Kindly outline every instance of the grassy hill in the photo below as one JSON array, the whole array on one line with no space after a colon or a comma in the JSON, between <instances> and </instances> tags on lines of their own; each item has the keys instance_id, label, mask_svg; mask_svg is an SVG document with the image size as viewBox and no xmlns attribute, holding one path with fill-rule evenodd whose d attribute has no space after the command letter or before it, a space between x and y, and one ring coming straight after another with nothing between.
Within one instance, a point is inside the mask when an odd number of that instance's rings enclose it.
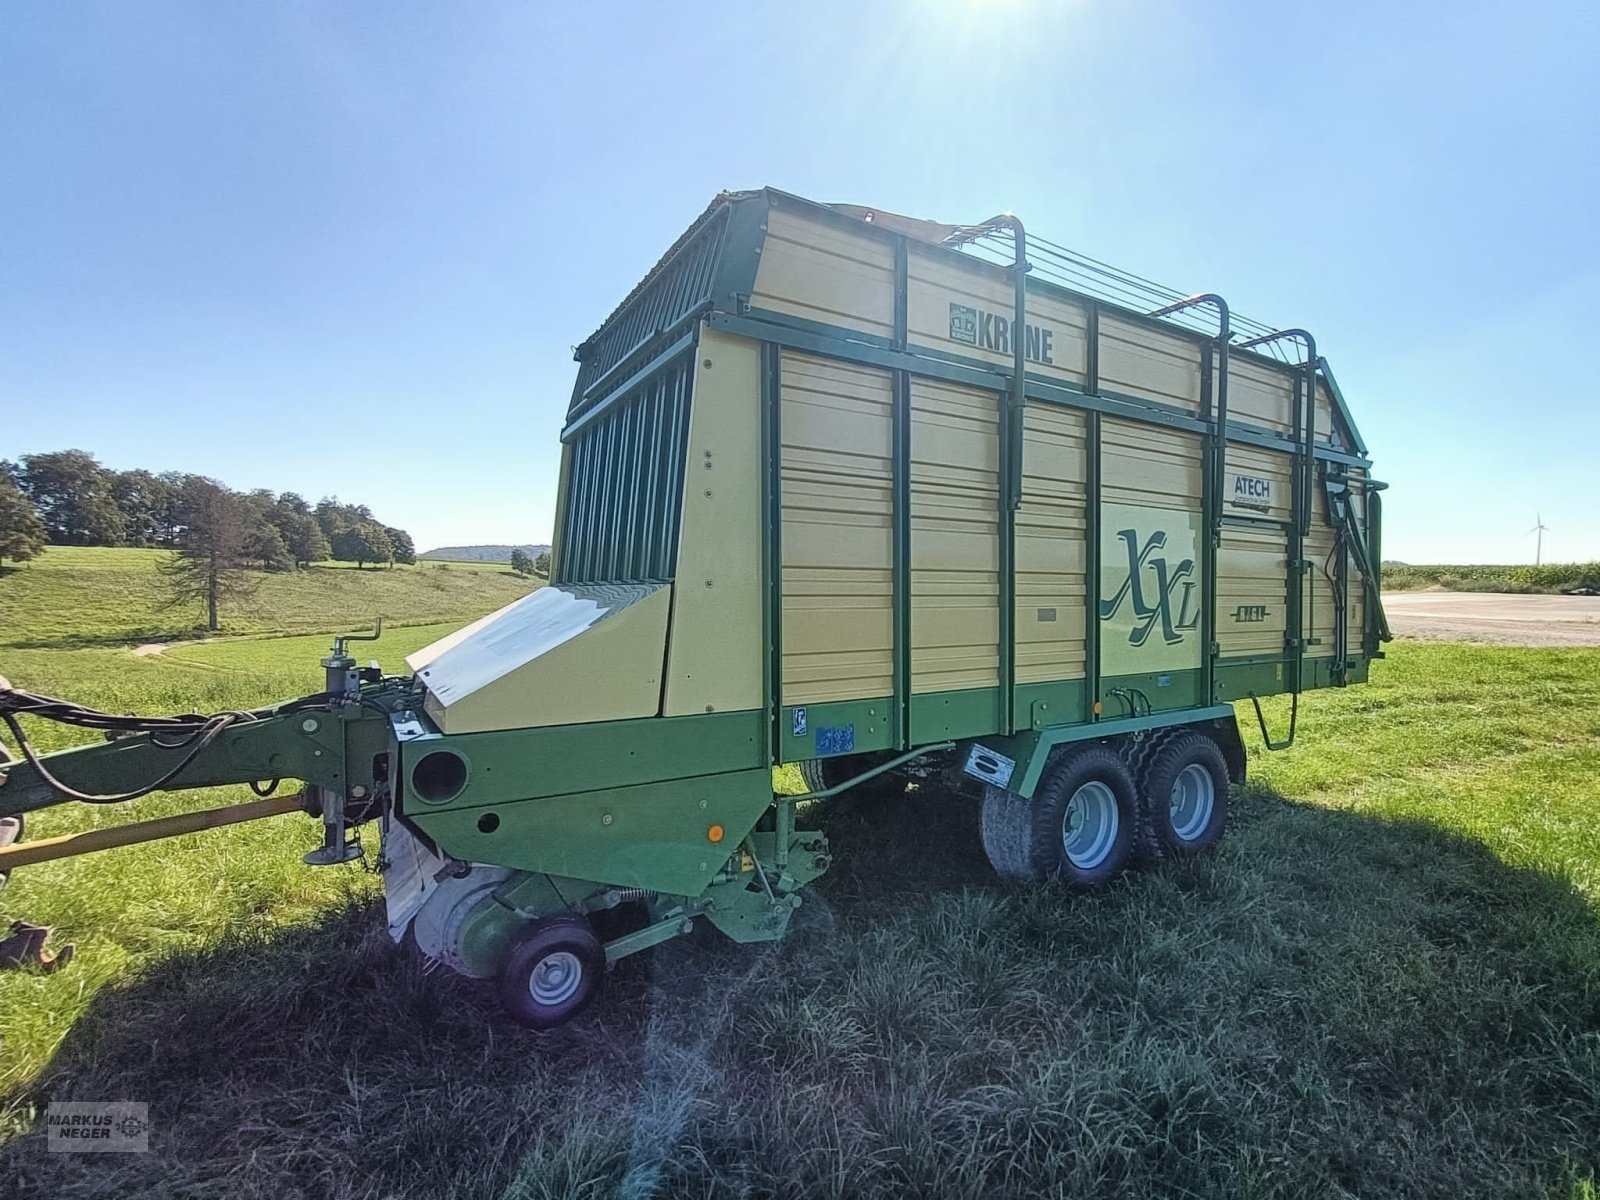
<instances>
[{"instance_id":1,"label":"grassy hill","mask_svg":"<svg viewBox=\"0 0 1600 1200\"><path fill-rule=\"evenodd\" d=\"M470 562L509 564L513 551L522 550L534 557L551 549L548 544L524 544L516 545L486 544L479 545L442 547L424 552L420 557L431 560L435 559Z\"/></svg>"},{"instance_id":2,"label":"grassy hill","mask_svg":"<svg viewBox=\"0 0 1600 1200\"><path fill-rule=\"evenodd\" d=\"M169 640L204 634L204 615L199 604L165 608L164 582L156 569L167 553L159 550L53 547L36 560L0 573L0 647L47 649ZM225 634L317 632L360 628L380 614L391 624L465 623L530 591L539 581L519 577L495 564L430 562L411 567L357 569L353 564L320 564L298 572L259 575L259 588L252 598L223 606L222 623Z\"/></svg>"}]
</instances>

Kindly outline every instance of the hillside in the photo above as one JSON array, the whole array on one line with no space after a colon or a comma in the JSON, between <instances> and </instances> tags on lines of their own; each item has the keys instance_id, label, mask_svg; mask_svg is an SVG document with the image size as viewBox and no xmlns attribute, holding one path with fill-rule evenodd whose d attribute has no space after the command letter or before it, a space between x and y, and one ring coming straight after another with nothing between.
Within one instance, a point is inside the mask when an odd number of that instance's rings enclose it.
<instances>
[{"instance_id":1,"label":"hillside","mask_svg":"<svg viewBox=\"0 0 1600 1200\"><path fill-rule=\"evenodd\" d=\"M164 582L156 568L167 552L158 550L52 547L36 560L0 573L0 646L41 649L169 640L204 633L201 606L165 607ZM378 615L396 626L473 620L531 591L540 581L520 578L494 565L431 562L410 567L356 569L348 564L317 565L301 571L258 575L259 588L250 599L222 606L223 634L275 632L307 633L362 628Z\"/></svg>"},{"instance_id":2,"label":"hillside","mask_svg":"<svg viewBox=\"0 0 1600 1200\"><path fill-rule=\"evenodd\" d=\"M547 544L502 545L496 544L476 545L440 547L423 553L418 557L426 559L477 562L509 563L513 552L521 549L533 557L551 549Z\"/></svg>"}]
</instances>

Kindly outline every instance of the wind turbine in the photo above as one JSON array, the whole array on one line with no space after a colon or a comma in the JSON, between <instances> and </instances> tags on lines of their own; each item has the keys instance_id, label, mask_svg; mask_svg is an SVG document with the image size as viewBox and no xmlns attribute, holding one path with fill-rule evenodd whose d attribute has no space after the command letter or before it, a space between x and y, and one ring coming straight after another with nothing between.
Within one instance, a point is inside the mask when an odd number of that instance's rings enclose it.
<instances>
[{"instance_id":1,"label":"wind turbine","mask_svg":"<svg viewBox=\"0 0 1600 1200\"><path fill-rule=\"evenodd\" d=\"M1528 532L1533 532L1537 534L1536 549L1536 566L1541 565L1542 551L1542 533L1550 528L1542 524L1542 514L1536 514L1536 525Z\"/></svg>"}]
</instances>

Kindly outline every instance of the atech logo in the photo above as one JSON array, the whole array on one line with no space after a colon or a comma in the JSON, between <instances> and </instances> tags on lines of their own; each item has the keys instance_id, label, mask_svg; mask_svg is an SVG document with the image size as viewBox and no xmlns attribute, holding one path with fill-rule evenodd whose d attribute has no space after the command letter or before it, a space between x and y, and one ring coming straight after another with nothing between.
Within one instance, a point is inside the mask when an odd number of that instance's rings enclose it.
<instances>
[{"instance_id":1,"label":"atech logo","mask_svg":"<svg viewBox=\"0 0 1600 1200\"><path fill-rule=\"evenodd\" d=\"M1127 576L1109 599L1101 599L1098 616L1103 620L1114 618L1125 603L1131 603L1134 621L1127 643L1134 647L1144 646L1159 623L1163 640L1168 646L1182 642L1186 633L1196 628L1200 618L1200 607L1195 594L1199 584L1192 555L1173 564L1166 555L1156 555L1167 545L1168 535L1164 530L1154 531L1142 544L1136 528L1117 530L1116 537L1124 544L1127 561Z\"/></svg>"}]
</instances>

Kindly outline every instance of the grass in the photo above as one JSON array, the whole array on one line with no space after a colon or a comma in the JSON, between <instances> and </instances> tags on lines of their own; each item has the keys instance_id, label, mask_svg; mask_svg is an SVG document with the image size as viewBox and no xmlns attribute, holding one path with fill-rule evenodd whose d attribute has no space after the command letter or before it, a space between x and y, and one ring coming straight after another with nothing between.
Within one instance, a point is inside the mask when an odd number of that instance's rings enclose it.
<instances>
[{"instance_id":1,"label":"grass","mask_svg":"<svg viewBox=\"0 0 1600 1200\"><path fill-rule=\"evenodd\" d=\"M309 871L297 859L315 841L312 823L291 817L19 872L4 905L78 940L81 958L60 975L0 974L0 1090L14 1138L0 1165L18 1195L53 1196L1032 1196L1045 1195L1594 1197L1600 1123L1600 652L1399 644L1365 687L1307 697L1295 749L1267 756L1251 736L1251 785L1235 795L1231 834L1212 857L1135 874L1091 896L999 884L982 858L973 799L928 789L890 800L841 798L817 810L838 858L780 945L750 948L690 938L623 962L592 1016L542 1036L506 1024L487 985L428 970L385 938L375 877L355 867ZM106 650L26 653L10 670L19 682L118 707L225 707L295 690L323 649L317 639L192 646L149 661ZM48 1156L29 1124L47 1099L147 1099L156 1126L150 1156ZM39 835L128 814L61 808L40 815ZM234 795L140 801L140 815Z\"/></svg>"},{"instance_id":2,"label":"grass","mask_svg":"<svg viewBox=\"0 0 1600 1200\"><path fill-rule=\"evenodd\" d=\"M1399 591L1439 588L1451 591L1554 594L1582 587L1600 588L1600 563L1581 564L1549 564L1541 566L1450 566L1391 565L1383 567L1383 589Z\"/></svg>"},{"instance_id":3,"label":"grass","mask_svg":"<svg viewBox=\"0 0 1600 1200\"><path fill-rule=\"evenodd\" d=\"M165 608L163 582L156 568L167 552L156 550L50 547L36 560L0 573L0 646L39 649L66 649L171 640L204 635L204 613L199 605ZM396 625L448 622L463 623L526 594L535 584L493 564L428 563L417 566L358 570L351 564L320 564L302 571L259 575L259 588L252 598L223 606L224 634L318 632L363 627L379 614Z\"/></svg>"}]
</instances>

